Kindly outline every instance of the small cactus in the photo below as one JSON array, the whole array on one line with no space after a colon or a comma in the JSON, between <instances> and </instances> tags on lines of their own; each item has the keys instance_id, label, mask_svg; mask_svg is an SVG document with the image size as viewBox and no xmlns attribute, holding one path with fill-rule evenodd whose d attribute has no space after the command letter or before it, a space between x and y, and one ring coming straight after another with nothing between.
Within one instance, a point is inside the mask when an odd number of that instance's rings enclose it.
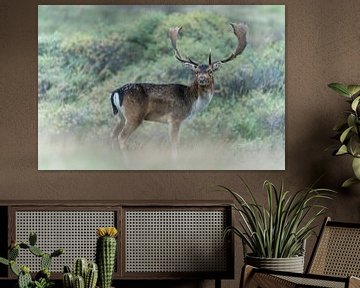
<instances>
[{"instance_id":1,"label":"small cactus","mask_svg":"<svg viewBox=\"0 0 360 288\"><path fill-rule=\"evenodd\" d=\"M97 281L98 277L98 267L96 263L89 263L87 273L86 271L85 284L85 288L95 288L96 286Z\"/></svg>"},{"instance_id":2,"label":"small cactus","mask_svg":"<svg viewBox=\"0 0 360 288\"><path fill-rule=\"evenodd\" d=\"M71 273L71 268L70 267L66 265L65 267L64 265L63 273Z\"/></svg>"},{"instance_id":3,"label":"small cactus","mask_svg":"<svg viewBox=\"0 0 360 288\"><path fill-rule=\"evenodd\" d=\"M64 249L59 249L55 250L55 251L51 253L51 257L57 257L64 253Z\"/></svg>"},{"instance_id":4,"label":"small cactus","mask_svg":"<svg viewBox=\"0 0 360 288\"><path fill-rule=\"evenodd\" d=\"M8 259L0 257L0 263L10 266L10 268L15 275L18 276L18 284L19 288L40 287L37 283L44 283L49 285L53 282L50 282L50 273L49 269L51 264L52 258L59 256L64 253L63 249L59 249L50 254L42 252L36 245L37 237L35 233L30 233L29 240L29 244L23 242L17 243L12 239L8 252ZM30 274L30 270L28 266L22 266L21 268L17 265L16 260L19 254L20 249L28 250L29 252L38 257L41 257L41 264L40 262L41 270L35 275L35 281L33 281Z\"/></svg>"},{"instance_id":5,"label":"small cactus","mask_svg":"<svg viewBox=\"0 0 360 288\"><path fill-rule=\"evenodd\" d=\"M82 276L77 275L77 276L74 277L73 286L75 288L85 288L85 285L84 280Z\"/></svg>"},{"instance_id":6,"label":"small cactus","mask_svg":"<svg viewBox=\"0 0 360 288\"><path fill-rule=\"evenodd\" d=\"M18 284L19 288L28 288L32 282L32 280L31 276L29 272L30 272L29 268L27 266L23 266L21 269L18 280Z\"/></svg>"},{"instance_id":7,"label":"small cactus","mask_svg":"<svg viewBox=\"0 0 360 288\"><path fill-rule=\"evenodd\" d=\"M9 262L10 266L10 267L12 271L15 275L19 276L20 272L21 272L20 268L19 268L14 260L12 260Z\"/></svg>"},{"instance_id":8,"label":"small cactus","mask_svg":"<svg viewBox=\"0 0 360 288\"><path fill-rule=\"evenodd\" d=\"M34 255L38 257L42 257L44 253L44 252L41 251L38 247L34 246L30 246L29 249L30 252Z\"/></svg>"},{"instance_id":9,"label":"small cactus","mask_svg":"<svg viewBox=\"0 0 360 288\"><path fill-rule=\"evenodd\" d=\"M115 227L108 227L104 228L97 228L97 235L100 237L97 239L96 254L96 259L99 270L99 280L101 288L110 288L111 286L112 276L114 269L116 254L116 241L117 231Z\"/></svg>"},{"instance_id":10,"label":"small cactus","mask_svg":"<svg viewBox=\"0 0 360 288\"><path fill-rule=\"evenodd\" d=\"M63 286L65 288L73 288L74 282L74 277L72 273L64 273L62 278Z\"/></svg>"},{"instance_id":11,"label":"small cactus","mask_svg":"<svg viewBox=\"0 0 360 288\"><path fill-rule=\"evenodd\" d=\"M44 279L48 279L46 280L50 279L50 276L51 274L48 268L45 268L41 270L35 275L35 280L39 281L43 278Z\"/></svg>"},{"instance_id":12,"label":"small cactus","mask_svg":"<svg viewBox=\"0 0 360 288\"><path fill-rule=\"evenodd\" d=\"M52 261L52 258L50 254L46 253L44 253L41 258L41 262L40 263L41 269L49 269Z\"/></svg>"},{"instance_id":13,"label":"small cactus","mask_svg":"<svg viewBox=\"0 0 360 288\"><path fill-rule=\"evenodd\" d=\"M33 232L31 232L29 236L29 243L31 246L35 246L37 241L37 234Z\"/></svg>"},{"instance_id":14,"label":"small cactus","mask_svg":"<svg viewBox=\"0 0 360 288\"><path fill-rule=\"evenodd\" d=\"M75 262L74 269L74 273L76 276L80 276L84 279L85 279L86 273L88 267L88 263L86 258L78 258Z\"/></svg>"},{"instance_id":15,"label":"small cactus","mask_svg":"<svg viewBox=\"0 0 360 288\"><path fill-rule=\"evenodd\" d=\"M25 243L20 243L19 246L20 248L25 249L29 249L30 245L29 245Z\"/></svg>"},{"instance_id":16,"label":"small cactus","mask_svg":"<svg viewBox=\"0 0 360 288\"><path fill-rule=\"evenodd\" d=\"M8 251L8 254L9 260L13 260L15 261L19 254L19 247L17 244L16 246Z\"/></svg>"},{"instance_id":17,"label":"small cactus","mask_svg":"<svg viewBox=\"0 0 360 288\"><path fill-rule=\"evenodd\" d=\"M96 264L91 262L89 265L87 259L83 258L78 258L74 263L74 270L72 274L71 270L69 266L64 266L63 280L63 284L64 288L78 288L77 285L81 288L83 284L85 286L82 288L95 288L97 283L98 275L98 269Z\"/></svg>"}]
</instances>

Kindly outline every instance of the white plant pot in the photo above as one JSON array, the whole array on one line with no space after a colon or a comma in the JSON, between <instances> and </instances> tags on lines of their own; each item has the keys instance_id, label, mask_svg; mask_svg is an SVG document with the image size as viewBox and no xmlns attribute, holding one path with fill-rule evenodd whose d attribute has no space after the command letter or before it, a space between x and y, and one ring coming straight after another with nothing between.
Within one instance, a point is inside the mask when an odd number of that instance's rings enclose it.
<instances>
[{"instance_id":1,"label":"white plant pot","mask_svg":"<svg viewBox=\"0 0 360 288\"><path fill-rule=\"evenodd\" d=\"M282 271L302 273L304 272L304 256L298 256L286 258L269 258L257 257L249 255L245 255L245 263L252 266L259 268L273 270L278 271Z\"/></svg>"}]
</instances>

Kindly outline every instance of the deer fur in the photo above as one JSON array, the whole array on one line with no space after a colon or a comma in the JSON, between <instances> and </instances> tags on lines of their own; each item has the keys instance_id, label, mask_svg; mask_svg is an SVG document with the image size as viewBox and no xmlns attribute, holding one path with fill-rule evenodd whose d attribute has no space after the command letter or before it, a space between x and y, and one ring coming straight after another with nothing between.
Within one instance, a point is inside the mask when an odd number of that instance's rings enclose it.
<instances>
[{"instance_id":1,"label":"deer fur","mask_svg":"<svg viewBox=\"0 0 360 288\"><path fill-rule=\"evenodd\" d=\"M222 64L232 60L243 51L246 45L246 25L242 24L232 24L234 32L238 39L238 45L236 51L224 60L211 62L211 51L209 57L209 64L199 64L189 58L183 58L177 48L176 43L178 34L181 29L177 27L170 29L170 39L175 52L176 59L183 63L194 72L194 80L190 86L178 84L129 83L115 90L111 94L111 102L114 114L117 118L117 122L111 133L112 140L119 140L120 149L124 149L129 136L139 127L144 120L169 124L169 134L172 147L172 155L176 158L180 127L182 122L207 107L214 95L214 79L213 74Z\"/></svg>"}]
</instances>

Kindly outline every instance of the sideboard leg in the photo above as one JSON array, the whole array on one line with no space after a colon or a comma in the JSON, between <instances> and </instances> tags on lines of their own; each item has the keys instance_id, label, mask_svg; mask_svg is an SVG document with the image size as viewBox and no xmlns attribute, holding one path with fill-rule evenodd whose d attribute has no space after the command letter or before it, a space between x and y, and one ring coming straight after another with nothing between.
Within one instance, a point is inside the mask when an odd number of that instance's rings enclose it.
<instances>
[{"instance_id":1,"label":"sideboard leg","mask_svg":"<svg viewBox=\"0 0 360 288\"><path fill-rule=\"evenodd\" d=\"M221 288L221 279L220 278L216 278L215 281L215 288Z\"/></svg>"}]
</instances>

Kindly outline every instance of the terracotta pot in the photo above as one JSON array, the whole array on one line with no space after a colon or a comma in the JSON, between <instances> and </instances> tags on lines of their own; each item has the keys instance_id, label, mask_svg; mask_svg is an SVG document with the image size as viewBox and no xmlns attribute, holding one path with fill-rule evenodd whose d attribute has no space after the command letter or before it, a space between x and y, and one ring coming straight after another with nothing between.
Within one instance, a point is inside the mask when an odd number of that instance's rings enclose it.
<instances>
[{"instance_id":1,"label":"terracotta pot","mask_svg":"<svg viewBox=\"0 0 360 288\"><path fill-rule=\"evenodd\" d=\"M249 255L246 255L245 259L245 263L252 266L260 268L273 270L277 271L281 271L294 272L303 273L304 271L304 256L298 256L286 258L269 258L257 257Z\"/></svg>"}]
</instances>

